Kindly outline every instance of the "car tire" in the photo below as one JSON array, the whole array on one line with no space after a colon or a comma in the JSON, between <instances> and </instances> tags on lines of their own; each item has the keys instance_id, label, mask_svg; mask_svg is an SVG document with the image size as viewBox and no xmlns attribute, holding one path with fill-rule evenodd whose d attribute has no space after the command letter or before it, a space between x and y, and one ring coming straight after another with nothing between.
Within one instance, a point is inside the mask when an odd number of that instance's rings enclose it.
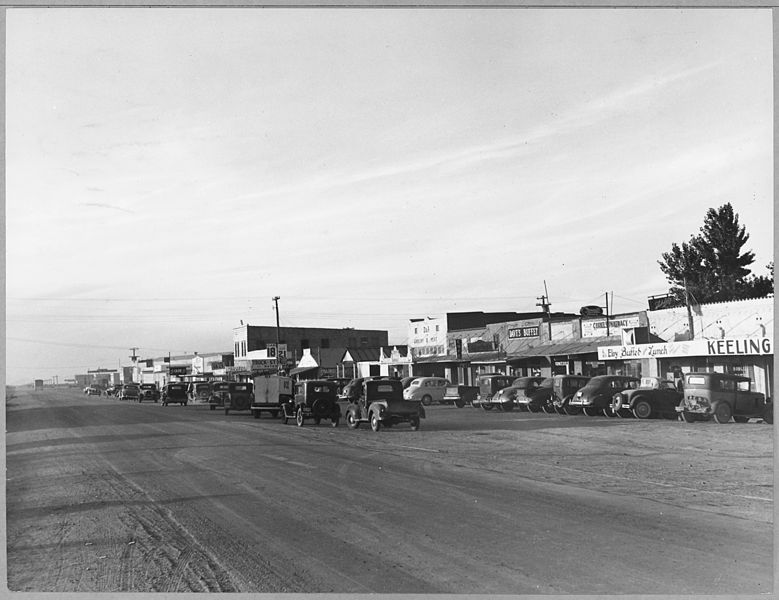
<instances>
[{"instance_id":1,"label":"car tire","mask_svg":"<svg viewBox=\"0 0 779 600\"><path fill-rule=\"evenodd\" d=\"M350 429L357 429L359 426L359 421L352 410L348 410L346 416L346 420L347 424Z\"/></svg>"},{"instance_id":2,"label":"car tire","mask_svg":"<svg viewBox=\"0 0 779 600\"><path fill-rule=\"evenodd\" d=\"M428 406L432 403L432 398L431 396L426 394L422 397L421 401L423 405Z\"/></svg>"},{"instance_id":3,"label":"car tire","mask_svg":"<svg viewBox=\"0 0 779 600\"><path fill-rule=\"evenodd\" d=\"M634 416L638 419L648 419L652 417L653 411L651 404L647 400L641 399L635 403L632 411Z\"/></svg>"},{"instance_id":4,"label":"car tire","mask_svg":"<svg viewBox=\"0 0 779 600\"><path fill-rule=\"evenodd\" d=\"M719 424L727 423L731 420L732 416L732 410L730 406L727 402L720 402L717 406L713 414L715 422Z\"/></svg>"},{"instance_id":5,"label":"car tire","mask_svg":"<svg viewBox=\"0 0 779 600\"><path fill-rule=\"evenodd\" d=\"M414 431L418 430L420 426L420 421L419 417L411 417L410 422L411 429Z\"/></svg>"},{"instance_id":6,"label":"car tire","mask_svg":"<svg viewBox=\"0 0 779 600\"><path fill-rule=\"evenodd\" d=\"M602 411L603 415L609 418L613 418L617 416L616 415L615 413L611 408L611 406L607 406L602 409Z\"/></svg>"},{"instance_id":7,"label":"car tire","mask_svg":"<svg viewBox=\"0 0 779 600\"><path fill-rule=\"evenodd\" d=\"M682 416L682 420L687 423L692 423L696 421L696 419L694 414L687 411L682 411L681 416Z\"/></svg>"},{"instance_id":8,"label":"car tire","mask_svg":"<svg viewBox=\"0 0 779 600\"><path fill-rule=\"evenodd\" d=\"M381 422L377 411L373 411L370 416L370 423L371 429L375 432L379 432L381 428Z\"/></svg>"},{"instance_id":9,"label":"car tire","mask_svg":"<svg viewBox=\"0 0 779 600\"><path fill-rule=\"evenodd\" d=\"M551 400L547 400L542 403L542 409L545 414L556 414L557 412L554 405L552 404Z\"/></svg>"},{"instance_id":10,"label":"car tire","mask_svg":"<svg viewBox=\"0 0 779 600\"><path fill-rule=\"evenodd\" d=\"M567 405L564 409L567 415L571 415L573 416L578 415L582 412L582 408L579 406L573 406Z\"/></svg>"},{"instance_id":11,"label":"car tire","mask_svg":"<svg viewBox=\"0 0 779 600\"><path fill-rule=\"evenodd\" d=\"M603 412L602 409L597 408L589 406L585 406L582 410L586 416L591 417L602 415Z\"/></svg>"},{"instance_id":12,"label":"car tire","mask_svg":"<svg viewBox=\"0 0 779 600\"><path fill-rule=\"evenodd\" d=\"M541 411L540 407L534 404L527 404L527 409L532 413L537 413Z\"/></svg>"},{"instance_id":13,"label":"car tire","mask_svg":"<svg viewBox=\"0 0 779 600\"><path fill-rule=\"evenodd\" d=\"M465 406L465 402L463 400L459 399L457 400L455 400L454 403L457 408L462 408Z\"/></svg>"},{"instance_id":14,"label":"car tire","mask_svg":"<svg viewBox=\"0 0 779 600\"><path fill-rule=\"evenodd\" d=\"M513 400L502 405L502 410L505 412L512 412L515 406Z\"/></svg>"},{"instance_id":15,"label":"car tire","mask_svg":"<svg viewBox=\"0 0 779 600\"><path fill-rule=\"evenodd\" d=\"M340 416L336 416L331 419L331 425L333 428L337 428L339 425L340 420Z\"/></svg>"},{"instance_id":16,"label":"car tire","mask_svg":"<svg viewBox=\"0 0 779 600\"><path fill-rule=\"evenodd\" d=\"M298 407L295 414L295 418L296 424L299 428L303 426L305 421L305 416L304 418L302 407Z\"/></svg>"},{"instance_id":17,"label":"car tire","mask_svg":"<svg viewBox=\"0 0 779 600\"><path fill-rule=\"evenodd\" d=\"M481 408L485 411L491 411L493 407L491 404L482 403L481 406Z\"/></svg>"}]
</instances>

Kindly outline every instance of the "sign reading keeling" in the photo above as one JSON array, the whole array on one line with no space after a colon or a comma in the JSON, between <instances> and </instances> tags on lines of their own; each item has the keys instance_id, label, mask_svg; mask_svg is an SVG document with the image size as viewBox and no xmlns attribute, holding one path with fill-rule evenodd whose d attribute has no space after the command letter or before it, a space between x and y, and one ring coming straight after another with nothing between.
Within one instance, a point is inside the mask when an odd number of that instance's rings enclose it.
<instances>
[{"instance_id":1,"label":"sign reading keeling","mask_svg":"<svg viewBox=\"0 0 779 600\"><path fill-rule=\"evenodd\" d=\"M607 346L598 348L598 360L613 360L691 356L728 356L751 355L773 355L773 338L764 337L762 338L729 338L713 340L704 339L681 342L675 342L619 346Z\"/></svg>"}]
</instances>

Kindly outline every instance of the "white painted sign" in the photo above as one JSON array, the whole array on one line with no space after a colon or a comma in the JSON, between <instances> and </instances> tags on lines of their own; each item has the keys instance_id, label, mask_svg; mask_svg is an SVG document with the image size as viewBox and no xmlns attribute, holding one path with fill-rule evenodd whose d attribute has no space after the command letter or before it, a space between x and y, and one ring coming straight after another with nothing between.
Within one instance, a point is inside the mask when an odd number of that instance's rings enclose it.
<instances>
[{"instance_id":1,"label":"white painted sign","mask_svg":"<svg viewBox=\"0 0 779 600\"><path fill-rule=\"evenodd\" d=\"M607 328L610 335L619 335L622 328L634 328L640 326L639 316L635 316L615 318L608 318L608 329L606 319L582 320L582 337L601 337L607 335Z\"/></svg>"},{"instance_id":2,"label":"white painted sign","mask_svg":"<svg viewBox=\"0 0 779 600\"><path fill-rule=\"evenodd\" d=\"M761 338L730 338L711 340L704 339L679 342L615 346L604 346L598 348L598 360L625 360L647 358L656 358L690 356L727 356L750 355L773 355L773 339L768 337Z\"/></svg>"}]
</instances>

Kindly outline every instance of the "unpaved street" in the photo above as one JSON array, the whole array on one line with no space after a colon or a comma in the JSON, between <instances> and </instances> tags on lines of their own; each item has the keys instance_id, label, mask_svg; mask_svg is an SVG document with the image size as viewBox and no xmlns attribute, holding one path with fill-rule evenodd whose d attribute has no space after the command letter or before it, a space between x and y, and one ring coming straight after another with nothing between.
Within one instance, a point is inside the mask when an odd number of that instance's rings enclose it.
<instances>
[{"instance_id":1,"label":"unpaved street","mask_svg":"<svg viewBox=\"0 0 779 600\"><path fill-rule=\"evenodd\" d=\"M187 591L244 592L595 594L766 594L773 587L773 428L759 421L728 425L561 416L519 412L489 413L468 407L431 406L419 432L400 426L374 433L365 425L354 432L346 427L284 425L277 420L211 411L206 407L131 403L49 388L42 391L17 390L6 406L8 588L13 591L50 592Z\"/></svg>"}]
</instances>

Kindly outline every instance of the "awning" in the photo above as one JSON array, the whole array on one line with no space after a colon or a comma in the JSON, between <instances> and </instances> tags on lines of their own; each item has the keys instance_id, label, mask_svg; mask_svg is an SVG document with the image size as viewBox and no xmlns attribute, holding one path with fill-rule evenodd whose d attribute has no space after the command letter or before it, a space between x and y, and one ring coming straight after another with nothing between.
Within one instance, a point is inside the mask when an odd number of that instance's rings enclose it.
<instances>
[{"instance_id":1,"label":"awning","mask_svg":"<svg viewBox=\"0 0 779 600\"><path fill-rule=\"evenodd\" d=\"M536 346L523 348L508 355L507 360L517 360L525 358L538 357L563 356L590 354L597 354L599 346L612 345L620 341L622 337L604 336L578 339L562 342L541 344Z\"/></svg>"},{"instance_id":2,"label":"awning","mask_svg":"<svg viewBox=\"0 0 779 600\"><path fill-rule=\"evenodd\" d=\"M294 368L290 371L290 375L295 375L301 373L310 371L315 370L319 368L318 366L309 366L307 367L298 367Z\"/></svg>"}]
</instances>

